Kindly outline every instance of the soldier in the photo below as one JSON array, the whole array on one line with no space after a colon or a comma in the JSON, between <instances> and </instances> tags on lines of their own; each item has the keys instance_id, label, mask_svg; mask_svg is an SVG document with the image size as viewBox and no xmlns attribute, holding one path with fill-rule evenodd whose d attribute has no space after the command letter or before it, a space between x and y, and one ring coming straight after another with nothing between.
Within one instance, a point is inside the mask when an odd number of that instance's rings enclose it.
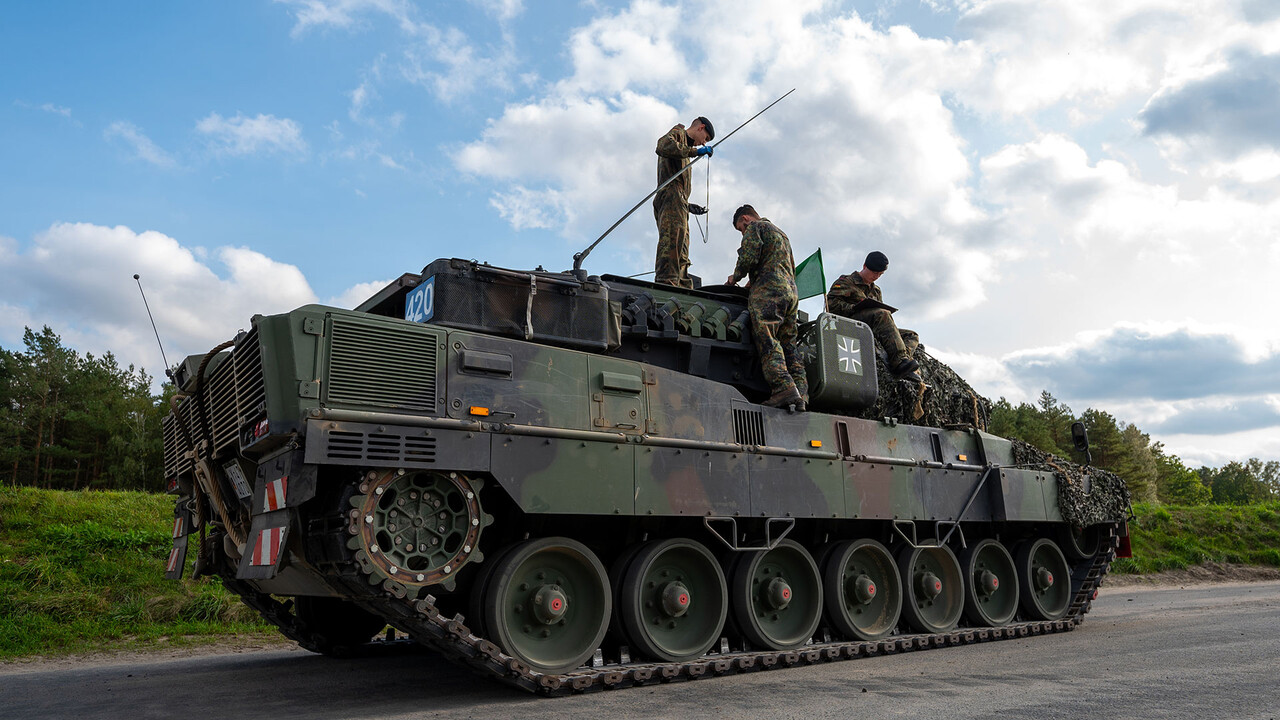
<instances>
[{"instance_id":1,"label":"soldier","mask_svg":"<svg viewBox=\"0 0 1280 720\"><path fill-rule=\"evenodd\" d=\"M727 279L727 284L734 285L742 278L750 274L748 308L752 324L752 332L765 379L769 383L772 396L762 404L773 407L794 406L799 412L806 409L808 389L804 366L797 350L797 327L798 295L795 281L793 256L789 239L781 230L766 219L762 219L752 206L744 205L737 209L733 217L733 227L743 235L734 272Z\"/></svg>"},{"instance_id":2,"label":"soldier","mask_svg":"<svg viewBox=\"0 0 1280 720\"><path fill-rule=\"evenodd\" d=\"M688 202L691 186L690 174L686 171L655 195L653 204L659 235L655 264L655 282L691 289L693 285L689 272L689 239L688 214L706 214L706 209ZM679 123L658 140L655 152L658 156L657 175L659 185L686 167L689 158L701 155L713 155L713 150L705 144L714 138L714 128L706 117L697 117L687 129Z\"/></svg>"},{"instance_id":3,"label":"soldier","mask_svg":"<svg viewBox=\"0 0 1280 720\"><path fill-rule=\"evenodd\" d=\"M912 357L919 344L918 334L910 330L898 328L889 310L881 308L854 310L858 303L867 298L882 303L881 289L874 283L886 272L888 265L887 256L877 250L868 254L860 271L842 276L835 281L827 296L828 308L830 312L860 321L870 326L876 339L888 355L887 366L895 376L919 379L912 374L919 368L919 363Z\"/></svg>"}]
</instances>

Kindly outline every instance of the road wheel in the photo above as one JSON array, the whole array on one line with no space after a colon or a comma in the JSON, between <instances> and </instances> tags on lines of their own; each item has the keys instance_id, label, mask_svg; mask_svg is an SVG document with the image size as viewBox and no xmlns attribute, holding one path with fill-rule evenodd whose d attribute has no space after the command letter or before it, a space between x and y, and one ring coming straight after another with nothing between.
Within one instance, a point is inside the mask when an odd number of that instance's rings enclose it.
<instances>
[{"instance_id":1,"label":"road wheel","mask_svg":"<svg viewBox=\"0 0 1280 720\"><path fill-rule=\"evenodd\" d=\"M995 627L1006 624L1015 617L1018 607L1019 589L1014 561L1007 549L995 539L983 539L962 552L961 565L966 580L965 595L965 616L972 625Z\"/></svg>"},{"instance_id":2,"label":"road wheel","mask_svg":"<svg viewBox=\"0 0 1280 720\"><path fill-rule=\"evenodd\" d=\"M879 542L866 538L835 543L826 554L823 569L824 593L827 616L835 629L846 637L872 641L890 636L898 622L902 607L902 590L899 572L889 551Z\"/></svg>"},{"instance_id":3,"label":"road wheel","mask_svg":"<svg viewBox=\"0 0 1280 720\"><path fill-rule=\"evenodd\" d=\"M715 557L701 544L692 540L677 538L651 542L643 546L630 560L618 590L617 616L633 649L652 659L673 662L689 660L705 654L721 636L727 612L728 591L723 573Z\"/></svg>"},{"instance_id":4,"label":"road wheel","mask_svg":"<svg viewBox=\"0 0 1280 720\"><path fill-rule=\"evenodd\" d=\"M742 553L734 565L731 588L734 613L740 630L748 641L759 647L774 650L788 650L805 644L817 629L823 607L821 579L814 561L802 545L785 538L773 549Z\"/></svg>"},{"instance_id":5,"label":"road wheel","mask_svg":"<svg viewBox=\"0 0 1280 720\"><path fill-rule=\"evenodd\" d=\"M1027 615L1036 620L1056 620L1065 616L1070 604L1071 597L1069 568L1062 552L1054 542L1046 538L1023 542L1017 550L1017 566L1021 588L1021 607Z\"/></svg>"},{"instance_id":6,"label":"road wheel","mask_svg":"<svg viewBox=\"0 0 1280 720\"><path fill-rule=\"evenodd\" d=\"M898 557L898 567L904 586L903 616L911 627L922 633L937 633L949 631L956 626L964 608L964 584L960 566L954 554L948 546L927 546L934 540L923 540L925 546L901 548Z\"/></svg>"},{"instance_id":7,"label":"road wheel","mask_svg":"<svg viewBox=\"0 0 1280 720\"><path fill-rule=\"evenodd\" d=\"M612 606L607 576L603 565L587 547L569 538L551 537L522 542L514 547L496 564L485 591L483 622L493 639L504 651L543 672L563 672L581 666L596 650L607 629Z\"/></svg>"}]
</instances>

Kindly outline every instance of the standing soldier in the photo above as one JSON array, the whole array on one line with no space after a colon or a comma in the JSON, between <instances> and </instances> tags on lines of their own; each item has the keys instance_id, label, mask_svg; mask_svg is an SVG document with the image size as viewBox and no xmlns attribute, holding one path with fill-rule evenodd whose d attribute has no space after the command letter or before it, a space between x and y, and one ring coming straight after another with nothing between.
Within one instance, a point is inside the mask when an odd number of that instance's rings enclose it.
<instances>
[{"instance_id":1,"label":"standing soldier","mask_svg":"<svg viewBox=\"0 0 1280 720\"><path fill-rule=\"evenodd\" d=\"M733 227L743 234L736 267L726 282L734 286L743 277L750 275L748 304L753 336L764 374L773 395L762 404L773 407L793 406L799 411L805 411L808 388L803 362L797 352L797 327L798 295L795 281L793 256L789 239L781 230L766 219L762 219L751 205L742 205L733 215Z\"/></svg>"},{"instance_id":2,"label":"standing soldier","mask_svg":"<svg viewBox=\"0 0 1280 720\"><path fill-rule=\"evenodd\" d=\"M888 259L882 252L874 251L866 256L862 270L839 277L832 286L827 297L829 311L867 324L872 330L877 341L885 350L888 356L887 368L896 376L917 379L911 375L920 365L912 356L919 344L918 334L910 330L898 328L890 311L883 308L869 308L855 309L860 302L869 299L883 304L881 289L874 283L887 271Z\"/></svg>"},{"instance_id":3,"label":"standing soldier","mask_svg":"<svg viewBox=\"0 0 1280 720\"><path fill-rule=\"evenodd\" d=\"M690 173L682 172L690 158L702 155L713 155L713 150L705 144L714 138L714 128L706 117L698 117L687 129L679 123L658 140L655 152L658 156L657 179L659 185L679 172L679 177L656 194L653 204L659 235L655 264L655 282L691 289L693 284L688 272L689 264L689 239L688 214L706 214L706 209L688 203L691 187Z\"/></svg>"}]
</instances>

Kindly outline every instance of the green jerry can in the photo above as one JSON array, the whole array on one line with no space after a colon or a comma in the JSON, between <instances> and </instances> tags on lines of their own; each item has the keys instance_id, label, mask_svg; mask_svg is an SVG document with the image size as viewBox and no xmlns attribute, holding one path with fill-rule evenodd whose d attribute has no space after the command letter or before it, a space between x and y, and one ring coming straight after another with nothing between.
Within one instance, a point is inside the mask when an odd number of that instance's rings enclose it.
<instances>
[{"instance_id":1,"label":"green jerry can","mask_svg":"<svg viewBox=\"0 0 1280 720\"><path fill-rule=\"evenodd\" d=\"M801 350L805 357L809 392L809 406L818 409L854 407L868 407L876 401L878 388L874 337L870 328L864 323L838 315L823 312L819 315L802 335Z\"/></svg>"}]
</instances>

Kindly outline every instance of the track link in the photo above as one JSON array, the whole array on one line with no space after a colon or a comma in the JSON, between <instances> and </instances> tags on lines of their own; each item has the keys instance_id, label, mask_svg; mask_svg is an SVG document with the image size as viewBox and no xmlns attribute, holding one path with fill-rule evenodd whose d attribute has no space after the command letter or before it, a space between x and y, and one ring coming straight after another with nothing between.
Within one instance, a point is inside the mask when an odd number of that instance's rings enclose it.
<instances>
[{"instance_id":1,"label":"track link","mask_svg":"<svg viewBox=\"0 0 1280 720\"><path fill-rule=\"evenodd\" d=\"M494 642L472 633L461 614L449 618L439 612L433 596L414 601L380 593L356 575L338 580L346 593L363 593L359 604L387 618L388 622L455 663L524 691L549 696L556 696L777 669L1064 632L1079 626L1115 556L1118 541L1115 527L1110 528L1093 563L1079 563L1072 571L1073 598L1065 617L1059 620L1015 623L997 628L959 629L944 633L903 635L876 642L850 641L819 641L791 651L744 651L709 654L691 662L603 664L560 674L541 673L502 651ZM324 651L324 640L303 626L287 604L252 589L247 583L226 579L223 583L287 636L309 650Z\"/></svg>"}]
</instances>

